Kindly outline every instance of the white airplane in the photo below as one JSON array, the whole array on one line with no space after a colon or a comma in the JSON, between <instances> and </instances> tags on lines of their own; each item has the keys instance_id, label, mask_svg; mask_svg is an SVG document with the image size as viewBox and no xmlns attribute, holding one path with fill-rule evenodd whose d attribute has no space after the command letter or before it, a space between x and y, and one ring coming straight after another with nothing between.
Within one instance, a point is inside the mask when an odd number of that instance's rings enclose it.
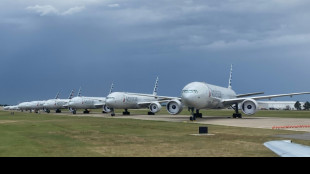
<instances>
[{"instance_id":1,"label":"white airplane","mask_svg":"<svg viewBox=\"0 0 310 174\"><path fill-rule=\"evenodd\" d=\"M86 109L82 112L85 114L89 113L89 110L87 109L96 109L103 108L103 113L108 112L110 112L109 108L105 107L106 97L87 97L81 96L81 87L80 89L77 97L72 98L69 102L67 106L68 106L73 114L76 114L77 109ZM113 82L111 86L110 92L111 94L113 87Z\"/></svg>"},{"instance_id":2,"label":"white airplane","mask_svg":"<svg viewBox=\"0 0 310 174\"><path fill-rule=\"evenodd\" d=\"M198 112L201 109L220 109L227 108L230 106L234 108L235 112L233 115L233 118L242 117L238 110L238 104L241 103L241 109L245 115L252 115L256 113L258 106L256 100L267 99L278 97L299 95L306 94L310 94L310 92L292 93L288 94L270 95L265 96L247 97L252 95L262 94L262 92L251 93L238 95L236 93L232 88L231 84L232 80L232 64L231 67L229 82L229 86L227 88L209 84L202 82L192 82L188 84L184 87L182 91L181 98L172 100L168 102L166 106L169 113L174 115L179 113L183 110L183 106L187 106L189 110L191 110L192 115L189 120L196 120L196 117L202 117L202 114ZM196 108L196 113L193 112Z\"/></svg>"},{"instance_id":3,"label":"white airplane","mask_svg":"<svg viewBox=\"0 0 310 174\"><path fill-rule=\"evenodd\" d=\"M33 109L35 113L38 113L39 110L43 110L44 109L44 105L46 101L44 100L40 101L34 101L30 102L30 106L29 106L32 111Z\"/></svg>"},{"instance_id":4,"label":"white airplane","mask_svg":"<svg viewBox=\"0 0 310 174\"><path fill-rule=\"evenodd\" d=\"M31 102L23 102L17 105L19 109L23 112L25 109L25 111L29 110L29 103Z\"/></svg>"},{"instance_id":5,"label":"white airplane","mask_svg":"<svg viewBox=\"0 0 310 174\"><path fill-rule=\"evenodd\" d=\"M37 112L45 107L43 106L45 102L46 101L32 101L30 102L23 102L18 105L17 105L19 109L23 112L23 110L30 111L31 113L33 109L36 113L39 113Z\"/></svg>"},{"instance_id":6,"label":"white airplane","mask_svg":"<svg viewBox=\"0 0 310 174\"><path fill-rule=\"evenodd\" d=\"M310 147L308 146L303 145L294 143L290 140L282 140L278 141L269 141L264 143L264 147L265 146L281 157L310 157Z\"/></svg>"},{"instance_id":7,"label":"white airplane","mask_svg":"<svg viewBox=\"0 0 310 174\"><path fill-rule=\"evenodd\" d=\"M61 113L61 109L66 109L67 107L65 106L69 103L70 99L72 99L74 91L75 90L72 90L68 98L69 99L59 99L59 91L58 93L54 99L47 100L44 104L44 110L48 113L50 113L50 110L56 110L56 113Z\"/></svg>"},{"instance_id":8,"label":"white airplane","mask_svg":"<svg viewBox=\"0 0 310 174\"><path fill-rule=\"evenodd\" d=\"M3 109L6 110L19 110L19 109L18 105L14 105L12 106L4 106Z\"/></svg>"},{"instance_id":9,"label":"white airplane","mask_svg":"<svg viewBox=\"0 0 310 174\"><path fill-rule=\"evenodd\" d=\"M111 116L115 116L114 109L124 109L123 115L130 115L130 112L128 112L128 109L132 109L149 108L150 112L148 112L148 115L153 115L161 110L162 106L161 107L161 103L167 102L173 99L179 99L175 97L159 96L157 96L158 80L158 76L155 83L154 91L153 89L153 94L132 93L126 92L114 92L108 95L106 101L106 106L112 111Z\"/></svg>"}]
</instances>

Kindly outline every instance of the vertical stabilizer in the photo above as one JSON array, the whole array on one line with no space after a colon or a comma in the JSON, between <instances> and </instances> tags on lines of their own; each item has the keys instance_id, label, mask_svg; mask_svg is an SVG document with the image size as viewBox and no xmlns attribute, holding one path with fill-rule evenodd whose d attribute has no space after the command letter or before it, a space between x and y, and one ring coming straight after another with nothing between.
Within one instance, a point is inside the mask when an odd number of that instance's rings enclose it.
<instances>
[{"instance_id":1,"label":"vertical stabilizer","mask_svg":"<svg viewBox=\"0 0 310 174\"><path fill-rule=\"evenodd\" d=\"M55 99L58 99L59 97L59 95L61 91L59 91L55 97Z\"/></svg>"},{"instance_id":2,"label":"vertical stabilizer","mask_svg":"<svg viewBox=\"0 0 310 174\"><path fill-rule=\"evenodd\" d=\"M228 88L231 89L232 87L232 74L233 68L233 64L231 64L230 75Z\"/></svg>"},{"instance_id":3,"label":"vertical stabilizer","mask_svg":"<svg viewBox=\"0 0 310 174\"><path fill-rule=\"evenodd\" d=\"M159 78L157 77L154 88L153 93L154 96L157 96L157 94L158 82Z\"/></svg>"},{"instance_id":4,"label":"vertical stabilizer","mask_svg":"<svg viewBox=\"0 0 310 174\"><path fill-rule=\"evenodd\" d=\"M110 95L113 91L113 89L114 85L112 81L111 87L109 93Z\"/></svg>"},{"instance_id":5,"label":"vertical stabilizer","mask_svg":"<svg viewBox=\"0 0 310 174\"><path fill-rule=\"evenodd\" d=\"M81 94L81 88L80 86L78 93L77 97L78 95L80 98Z\"/></svg>"},{"instance_id":6,"label":"vertical stabilizer","mask_svg":"<svg viewBox=\"0 0 310 174\"><path fill-rule=\"evenodd\" d=\"M68 99L72 99L74 94L74 90L72 90L68 98Z\"/></svg>"}]
</instances>

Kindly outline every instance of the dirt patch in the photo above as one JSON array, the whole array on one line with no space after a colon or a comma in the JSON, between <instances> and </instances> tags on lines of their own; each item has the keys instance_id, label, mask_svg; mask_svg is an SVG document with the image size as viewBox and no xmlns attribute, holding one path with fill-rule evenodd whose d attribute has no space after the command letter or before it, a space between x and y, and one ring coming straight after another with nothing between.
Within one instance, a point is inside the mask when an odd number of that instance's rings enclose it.
<instances>
[{"instance_id":1,"label":"dirt patch","mask_svg":"<svg viewBox=\"0 0 310 174\"><path fill-rule=\"evenodd\" d=\"M0 120L0 124L13 123L17 122L19 121L7 120Z\"/></svg>"}]
</instances>

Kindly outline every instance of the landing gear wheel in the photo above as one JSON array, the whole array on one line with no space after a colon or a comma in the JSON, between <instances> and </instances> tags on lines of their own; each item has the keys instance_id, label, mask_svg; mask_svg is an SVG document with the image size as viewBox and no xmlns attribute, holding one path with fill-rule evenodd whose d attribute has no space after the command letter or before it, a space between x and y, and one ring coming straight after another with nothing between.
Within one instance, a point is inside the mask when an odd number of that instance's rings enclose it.
<instances>
[{"instance_id":1,"label":"landing gear wheel","mask_svg":"<svg viewBox=\"0 0 310 174\"><path fill-rule=\"evenodd\" d=\"M130 115L130 111L129 113L127 109L126 108L124 113L123 111L123 115Z\"/></svg>"},{"instance_id":2,"label":"landing gear wheel","mask_svg":"<svg viewBox=\"0 0 310 174\"><path fill-rule=\"evenodd\" d=\"M234 113L233 116L233 118L242 118L242 114L238 113Z\"/></svg>"},{"instance_id":3,"label":"landing gear wheel","mask_svg":"<svg viewBox=\"0 0 310 174\"><path fill-rule=\"evenodd\" d=\"M195 121L196 120L196 116L190 116L190 121Z\"/></svg>"},{"instance_id":4,"label":"landing gear wheel","mask_svg":"<svg viewBox=\"0 0 310 174\"><path fill-rule=\"evenodd\" d=\"M148 112L148 115L154 115L156 114L152 112Z\"/></svg>"},{"instance_id":5,"label":"landing gear wheel","mask_svg":"<svg viewBox=\"0 0 310 174\"><path fill-rule=\"evenodd\" d=\"M240 113L239 112L238 104L236 103L234 107L232 107L235 111L234 115L233 113L233 118L242 118L242 114Z\"/></svg>"}]
</instances>

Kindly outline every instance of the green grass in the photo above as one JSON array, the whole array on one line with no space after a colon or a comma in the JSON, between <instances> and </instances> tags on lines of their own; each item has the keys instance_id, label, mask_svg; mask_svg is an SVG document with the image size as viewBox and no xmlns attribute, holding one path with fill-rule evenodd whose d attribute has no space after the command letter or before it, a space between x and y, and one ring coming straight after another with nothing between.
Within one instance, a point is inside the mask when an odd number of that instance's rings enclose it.
<instances>
[{"instance_id":1,"label":"green grass","mask_svg":"<svg viewBox=\"0 0 310 174\"><path fill-rule=\"evenodd\" d=\"M227 157L261 157L278 156L262 145L265 141L280 139L272 136L278 134L292 134L297 132L290 131L232 127L226 126L207 125L210 133L216 135L210 136L194 136L189 134L198 133L199 124L193 124L188 122L180 123L157 121L148 121L129 119L122 119L106 117L78 117L50 114L41 114L16 112L12 115L6 111L0 111L0 157L7 157L87 157L106 156L111 157L118 156L122 157L161 156L170 156L175 157L182 156ZM214 115L219 113L232 114L229 111L212 111ZM294 142L310 145L310 141L300 140ZM265 112L271 115L277 115L276 112Z\"/></svg>"}]
</instances>

